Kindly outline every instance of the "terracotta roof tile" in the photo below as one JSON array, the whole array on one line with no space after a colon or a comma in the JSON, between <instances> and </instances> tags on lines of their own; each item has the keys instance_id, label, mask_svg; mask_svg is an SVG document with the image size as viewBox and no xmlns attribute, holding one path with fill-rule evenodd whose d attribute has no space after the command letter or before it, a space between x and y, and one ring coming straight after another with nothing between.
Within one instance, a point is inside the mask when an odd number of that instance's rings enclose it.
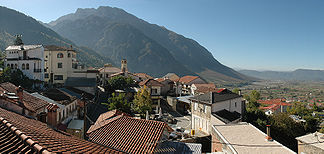
<instances>
[{"instance_id":1,"label":"terracotta roof tile","mask_svg":"<svg viewBox=\"0 0 324 154\"><path fill-rule=\"evenodd\" d=\"M29 119L25 117L1 108L0 109L0 134L2 133L4 135L0 135L0 140L5 141L15 141L16 145L10 144L13 142L0 142L0 147L5 147L7 146L11 149L4 149L7 150L14 149L19 152L26 153L24 152L38 153L37 149L45 149L50 152L57 153L63 152L70 153L74 152L79 153L97 153L101 152L106 153L122 153L118 151L111 148L100 145L68 135L59 131L56 131L50 128L45 124L37 120ZM10 130L14 127L18 129L15 131ZM20 133L24 135L16 135L12 133ZM29 146L34 144L27 144L35 142L34 146ZM2 121L8 121L9 125ZM20 149L15 148L20 146ZM30 140L24 139L29 138Z\"/></svg>"},{"instance_id":2,"label":"terracotta roof tile","mask_svg":"<svg viewBox=\"0 0 324 154\"><path fill-rule=\"evenodd\" d=\"M89 140L99 144L105 145L128 153L152 153L157 146L163 134L164 130L168 130L170 129L168 125L162 122L148 120L136 119L122 114L113 117L104 121L98 122L90 127L95 127L96 129L90 128L88 132L87 132L89 136ZM113 113L109 113L106 115L113 115Z\"/></svg>"},{"instance_id":3,"label":"terracotta roof tile","mask_svg":"<svg viewBox=\"0 0 324 154\"><path fill-rule=\"evenodd\" d=\"M153 79L147 79L147 80L140 82L139 85L142 86L146 85L147 86L163 86L161 83Z\"/></svg>"},{"instance_id":4,"label":"terracotta roof tile","mask_svg":"<svg viewBox=\"0 0 324 154\"><path fill-rule=\"evenodd\" d=\"M184 83L188 83L200 77L196 76L184 76L180 78L179 81L179 82Z\"/></svg>"},{"instance_id":5,"label":"terracotta roof tile","mask_svg":"<svg viewBox=\"0 0 324 154\"><path fill-rule=\"evenodd\" d=\"M48 104L49 106L49 102L46 101L33 96L27 92L25 91L23 91L23 102L25 107L29 110L35 112L40 109L45 108ZM0 93L3 93L4 91L12 93L16 93L17 96L16 89L18 87L11 83L7 82L0 84Z\"/></svg>"},{"instance_id":6,"label":"terracotta roof tile","mask_svg":"<svg viewBox=\"0 0 324 154\"><path fill-rule=\"evenodd\" d=\"M153 79L153 77L145 73L135 73L134 75L138 76L139 77L143 80L149 79Z\"/></svg>"}]
</instances>

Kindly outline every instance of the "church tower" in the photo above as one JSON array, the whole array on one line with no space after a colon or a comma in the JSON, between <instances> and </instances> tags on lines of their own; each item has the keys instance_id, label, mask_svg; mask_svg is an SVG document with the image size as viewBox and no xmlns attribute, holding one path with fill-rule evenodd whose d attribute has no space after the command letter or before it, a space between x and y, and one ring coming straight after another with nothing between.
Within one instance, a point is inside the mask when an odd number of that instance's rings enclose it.
<instances>
[{"instance_id":1,"label":"church tower","mask_svg":"<svg viewBox=\"0 0 324 154\"><path fill-rule=\"evenodd\" d=\"M122 72L126 72L127 70L127 60L126 59L122 59L121 64L121 68Z\"/></svg>"}]
</instances>

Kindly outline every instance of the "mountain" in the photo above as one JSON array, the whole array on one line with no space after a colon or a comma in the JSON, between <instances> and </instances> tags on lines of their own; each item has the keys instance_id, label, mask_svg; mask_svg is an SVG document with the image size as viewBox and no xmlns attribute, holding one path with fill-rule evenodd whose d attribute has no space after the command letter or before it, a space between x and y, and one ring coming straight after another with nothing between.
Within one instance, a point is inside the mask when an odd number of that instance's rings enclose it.
<instances>
[{"instance_id":1,"label":"mountain","mask_svg":"<svg viewBox=\"0 0 324 154\"><path fill-rule=\"evenodd\" d=\"M289 72L271 71L264 71L246 70L240 70L239 72L246 75L262 79L271 80L284 80L291 81L295 80L300 81L324 81L324 70L319 70L301 69L297 69L297 70Z\"/></svg>"},{"instance_id":2,"label":"mountain","mask_svg":"<svg viewBox=\"0 0 324 154\"><path fill-rule=\"evenodd\" d=\"M79 45L86 46L95 50L101 54L113 60L116 64L120 64L120 58L126 58L131 64L129 66L131 71L138 71L147 73L156 76L161 76L169 72L174 72L180 75L193 74L197 74L209 81L216 81L220 82L249 80L250 78L237 72L230 68L223 65L216 60L210 52L194 40L185 37L155 24L151 24L128 13L121 9L106 6L95 9L79 9L74 13L63 16L56 20L49 23L49 26L55 31L65 37L75 42ZM145 63L141 61L145 59L150 59L153 63L149 62Z\"/></svg>"},{"instance_id":3,"label":"mountain","mask_svg":"<svg viewBox=\"0 0 324 154\"><path fill-rule=\"evenodd\" d=\"M84 47L78 47L76 44L69 40L64 38L58 34L54 31L32 18L14 10L4 7L0 6L0 51L4 51L6 47L13 44L14 39L16 34L21 34L24 44L34 44L51 45L68 46L73 45L74 49L76 49L78 53L78 58L82 63L87 64L97 64L97 66L102 66L106 61L112 61L107 58L105 58L91 49Z\"/></svg>"}]
</instances>

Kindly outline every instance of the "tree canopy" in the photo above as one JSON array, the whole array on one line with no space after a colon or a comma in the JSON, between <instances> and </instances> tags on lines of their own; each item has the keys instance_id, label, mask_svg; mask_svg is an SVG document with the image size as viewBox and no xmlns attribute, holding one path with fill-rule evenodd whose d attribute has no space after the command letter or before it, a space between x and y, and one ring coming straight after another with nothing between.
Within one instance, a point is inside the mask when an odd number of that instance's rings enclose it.
<instances>
[{"instance_id":1,"label":"tree canopy","mask_svg":"<svg viewBox=\"0 0 324 154\"><path fill-rule=\"evenodd\" d=\"M144 87L139 90L135 96L134 100L133 101L133 107L134 111L138 112L136 113L144 114L147 112L145 111L151 112L152 110L152 100L148 91L146 87Z\"/></svg>"},{"instance_id":2,"label":"tree canopy","mask_svg":"<svg viewBox=\"0 0 324 154\"><path fill-rule=\"evenodd\" d=\"M131 114L131 103L127 101L126 96L125 98L125 94L121 93L121 94L112 93L112 98L111 96L108 100L108 103L103 103L103 104L108 106L108 110L112 110L116 109L126 113Z\"/></svg>"}]
</instances>

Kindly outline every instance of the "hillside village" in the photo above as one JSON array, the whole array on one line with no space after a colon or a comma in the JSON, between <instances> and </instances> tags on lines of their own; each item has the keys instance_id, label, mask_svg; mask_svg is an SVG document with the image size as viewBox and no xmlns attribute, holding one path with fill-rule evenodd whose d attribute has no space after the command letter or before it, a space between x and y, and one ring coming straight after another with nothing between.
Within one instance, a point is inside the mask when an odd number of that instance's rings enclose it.
<instances>
[{"instance_id":1,"label":"hillside village","mask_svg":"<svg viewBox=\"0 0 324 154\"><path fill-rule=\"evenodd\" d=\"M0 87L0 126L1 132L0 153L46 153L50 152L59 153L72 153L76 152L87 153L208 153L212 152L221 153L266 153L270 151L274 153L292 153L312 150L319 153L323 152L323 143L309 144L316 139L323 140L323 134L317 132L313 135L307 135L303 134L297 137L294 144L299 148L291 150L283 140L276 141L276 136L272 136L273 130L279 130L269 124L269 119L263 123L255 123L251 117L254 111L266 116L275 117L275 115L290 112L295 105L282 99L272 100L259 100L261 97L243 96L241 90L231 90L226 88L218 87L213 83L209 83L197 75L189 76L180 76L172 72L159 77L153 77L145 73L137 72L128 69L127 59L121 59L121 66L117 67L110 64L106 64L100 68L86 67L77 60L78 51L74 49L72 45L68 47L51 45L24 45L21 36L17 35L14 44L6 48ZM12 74L22 72L16 79L31 83L25 86L4 77L7 73ZM297 123L306 123L297 113L289 117ZM322 113L318 110L313 112L318 117L322 117ZM278 131L273 134L278 136Z\"/></svg>"}]
</instances>

